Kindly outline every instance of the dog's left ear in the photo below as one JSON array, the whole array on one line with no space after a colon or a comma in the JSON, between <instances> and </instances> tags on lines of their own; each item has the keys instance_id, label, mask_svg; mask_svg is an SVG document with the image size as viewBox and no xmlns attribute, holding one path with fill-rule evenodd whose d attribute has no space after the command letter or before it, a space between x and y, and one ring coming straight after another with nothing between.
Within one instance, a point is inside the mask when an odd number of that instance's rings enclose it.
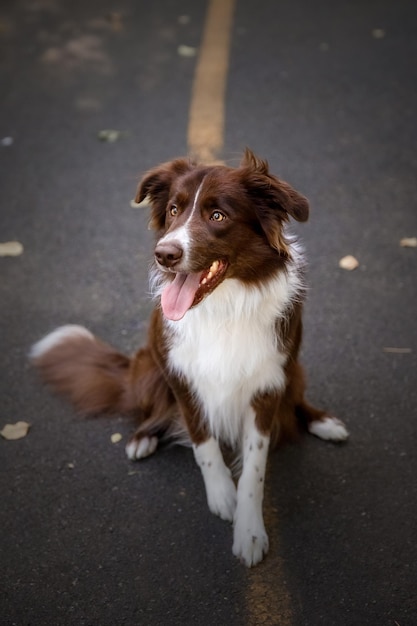
<instances>
[{"instance_id":1,"label":"dog's left ear","mask_svg":"<svg viewBox=\"0 0 417 626\"><path fill-rule=\"evenodd\" d=\"M135 203L140 203L148 196L152 205L150 227L157 230L163 229L165 224L166 209L170 195L171 187L175 179L191 170L193 165L189 159L181 158L160 165L148 171L144 176L138 187L135 199Z\"/></svg>"},{"instance_id":2,"label":"dog's left ear","mask_svg":"<svg viewBox=\"0 0 417 626\"><path fill-rule=\"evenodd\" d=\"M270 174L269 169L268 162L259 158L250 150L247 147L240 165L241 169L246 170L248 177L248 181L251 186L253 191L261 197L268 201L270 205L282 214L282 219L288 220L288 215L300 222L304 222L308 220L309 214L309 204L307 199L295 190L287 183Z\"/></svg>"},{"instance_id":3,"label":"dog's left ear","mask_svg":"<svg viewBox=\"0 0 417 626\"><path fill-rule=\"evenodd\" d=\"M267 161L262 160L255 156L250 150L246 149L240 168L242 172L242 181L248 192L259 220L271 246L275 248L284 255L288 255L288 249L281 225L291 217L297 221L304 222L308 220L309 212L309 204L307 199L295 190L287 183L270 174Z\"/></svg>"}]
</instances>

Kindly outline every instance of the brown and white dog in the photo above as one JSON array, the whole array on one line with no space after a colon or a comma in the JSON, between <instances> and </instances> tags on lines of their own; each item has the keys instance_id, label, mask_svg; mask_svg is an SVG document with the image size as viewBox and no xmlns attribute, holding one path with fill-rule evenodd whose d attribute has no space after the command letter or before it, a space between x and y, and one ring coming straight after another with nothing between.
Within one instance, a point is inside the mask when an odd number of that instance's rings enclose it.
<instances>
[{"instance_id":1,"label":"brown and white dog","mask_svg":"<svg viewBox=\"0 0 417 626\"><path fill-rule=\"evenodd\" d=\"M310 214L307 200L287 184L269 173L268 164L246 149L240 168L196 165L185 158L174 160L148 171L139 186L136 202L149 198L151 205L151 224L157 235L151 284L157 302L151 318L147 345L132 358L121 355L80 326L63 326L36 343L30 355L46 381L85 414L107 412L136 414L140 425L125 448L129 459L140 459L154 453L160 439L169 438L191 445L203 476L210 511L234 523L233 553L249 567L260 562L269 547L263 520L262 507L268 449L283 436L294 436L300 423L312 433L326 440L341 441L349 436L342 422L311 406L304 399L304 377L298 358L302 332L302 315L304 258L298 243L286 231L285 225L290 217L304 223ZM232 447L240 457L242 469L237 487L221 453L222 444Z\"/></svg>"}]
</instances>

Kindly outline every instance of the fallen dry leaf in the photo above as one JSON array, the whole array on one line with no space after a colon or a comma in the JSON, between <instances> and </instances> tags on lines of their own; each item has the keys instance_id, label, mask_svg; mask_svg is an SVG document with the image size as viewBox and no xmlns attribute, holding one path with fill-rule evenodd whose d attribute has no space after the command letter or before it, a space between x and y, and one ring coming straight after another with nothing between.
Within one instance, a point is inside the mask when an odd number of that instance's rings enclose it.
<instances>
[{"instance_id":1,"label":"fallen dry leaf","mask_svg":"<svg viewBox=\"0 0 417 626\"><path fill-rule=\"evenodd\" d=\"M355 269L359 266L359 262L358 261L355 257L351 255L348 255L339 260L339 266L343 269L351 271Z\"/></svg>"},{"instance_id":2,"label":"fallen dry leaf","mask_svg":"<svg viewBox=\"0 0 417 626\"><path fill-rule=\"evenodd\" d=\"M122 436L120 433L115 433L111 435L111 442L115 444L121 441L123 437Z\"/></svg>"},{"instance_id":3,"label":"fallen dry leaf","mask_svg":"<svg viewBox=\"0 0 417 626\"><path fill-rule=\"evenodd\" d=\"M402 238L400 241L400 246L403 247L417 247L417 237L410 237L408 238Z\"/></svg>"},{"instance_id":4,"label":"fallen dry leaf","mask_svg":"<svg viewBox=\"0 0 417 626\"><path fill-rule=\"evenodd\" d=\"M177 50L179 55L185 57L193 57L195 56L197 52L197 48L185 45L180 45Z\"/></svg>"},{"instance_id":5,"label":"fallen dry leaf","mask_svg":"<svg viewBox=\"0 0 417 626\"><path fill-rule=\"evenodd\" d=\"M20 439L26 436L30 427L29 423L22 421L20 421L14 424L6 424L2 430L0 431L0 435L4 438L8 440L15 440Z\"/></svg>"},{"instance_id":6,"label":"fallen dry leaf","mask_svg":"<svg viewBox=\"0 0 417 626\"><path fill-rule=\"evenodd\" d=\"M380 28L376 28L372 30L372 34L373 38L377 39L381 39L385 37L386 34L385 30L384 30Z\"/></svg>"},{"instance_id":7,"label":"fallen dry leaf","mask_svg":"<svg viewBox=\"0 0 417 626\"><path fill-rule=\"evenodd\" d=\"M23 246L20 242L16 241L8 241L10 242L0 243L0 257L11 256L20 256L23 252Z\"/></svg>"},{"instance_id":8,"label":"fallen dry leaf","mask_svg":"<svg viewBox=\"0 0 417 626\"><path fill-rule=\"evenodd\" d=\"M97 136L99 140L104 142L113 143L117 141L123 136L123 132L119 130L111 129L104 129L100 131L99 131Z\"/></svg>"}]
</instances>

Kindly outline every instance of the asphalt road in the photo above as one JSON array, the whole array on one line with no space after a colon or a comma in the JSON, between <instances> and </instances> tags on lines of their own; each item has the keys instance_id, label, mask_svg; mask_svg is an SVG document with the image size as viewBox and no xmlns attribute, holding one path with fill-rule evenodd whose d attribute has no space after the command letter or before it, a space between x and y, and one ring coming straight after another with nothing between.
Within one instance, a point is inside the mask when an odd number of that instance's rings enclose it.
<instances>
[{"instance_id":1,"label":"asphalt road","mask_svg":"<svg viewBox=\"0 0 417 626\"><path fill-rule=\"evenodd\" d=\"M276 626L412 626L417 624L416 304L416 249L399 246L401 238L417 236L417 135L416 112L417 5L414 1L238 0L233 23L222 158L233 165L246 144L270 161L271 169L311 198L311 222L298 227L311 260L303 358L309 373L309 398L344 419L352 435L347 445L334 446L309 437L270 456L264 512L272 546L265 562L247 571L231 554L232 528L208 513L201 477L189 450L172 447L139 464L129 463L122 449L132 425L122 419L81 421L66 404L48 394L26 362L29 345L59 324L80 323L128 353L140 345L151 305L147 294L147 269L152 247L145 211L129 206L140 174L156 163L186 153L189 101L197 57L178 55L178 46L200 47L207 3L188 0L114 0L3 0L0 6L0 139L11 138L0 145L0 243L16 239L25 246L21 256L0 258L0 427L23 419L32 425L27 436L17 441L0 440L0 623L9 626L271 625ZM349 253L358 259L359 267L350 273L338 267L339 259ZM98 140L102 128L124 131L114 144ZM115 431L123 435L121 443L110 443Z\"/></svg>"}]
</instances>

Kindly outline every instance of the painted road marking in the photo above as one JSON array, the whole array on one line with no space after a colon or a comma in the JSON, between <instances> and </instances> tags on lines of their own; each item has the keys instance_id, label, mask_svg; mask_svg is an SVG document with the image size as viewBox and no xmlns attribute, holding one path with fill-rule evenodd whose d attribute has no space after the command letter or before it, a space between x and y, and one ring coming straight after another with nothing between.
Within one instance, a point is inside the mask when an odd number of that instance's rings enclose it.
<instances>
[{"instance_id":1,"label":"painted road marking","mask_svg":"<svg viewBox=\"0 0 417 626\"><path fill-rule=\"evenodd\" d=\"M188 148L190 153L194 158L208 163L217 161L223 147L224 139L225 98L232 24L235 5L235 0L210 0L193 84L188 127Z\"/></svg>"},{"instance_id":2,"label":"painted road marking","mask_svg":"<svg viewBox=\"0 0 417 626\"><path fill-rule=\"evenodd\" d=\"M273 500L270 496L271 492L271 481L266 479L265 486L265 494L268 505L264 507L264 519L266 528L270 541L270 547L269 552L264 561L257 566L249 570L245 595L246 608L249 624L256 624L260 623L264 626L293 626L294 620L291 596L286 582L285 565L280 552L280 525L278 511L273 505ZM269 479L273 477L269 475Z\"/></svg>"}]
</instances>

